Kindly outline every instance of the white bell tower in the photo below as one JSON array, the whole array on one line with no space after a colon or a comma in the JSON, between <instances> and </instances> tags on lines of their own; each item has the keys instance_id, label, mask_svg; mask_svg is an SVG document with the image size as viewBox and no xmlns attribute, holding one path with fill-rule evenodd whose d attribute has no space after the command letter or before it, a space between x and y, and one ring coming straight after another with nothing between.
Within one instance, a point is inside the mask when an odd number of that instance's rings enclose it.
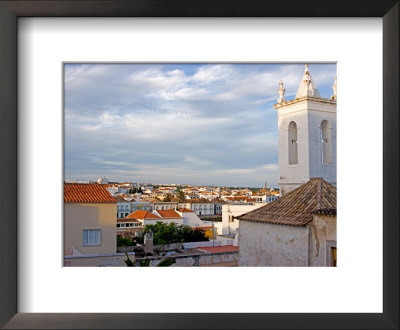
<instances>
[{"instance_id":1,"label":"white bell tower","mask_svg":"<svg viewBox=\"0 0 400 330\"><path fill-rule=\"evenodd\" d=\"M279 183L282 196L315 177L320 177L336 186L336 77L333 86L334 95L329 98L322 98L313 80L306 63L304 74L295 98L287 101L284 97L283 81L279 82L279 98L274 106L277 111L278 117L279 174L280 178Z\"/></svg>"}]
</instances>

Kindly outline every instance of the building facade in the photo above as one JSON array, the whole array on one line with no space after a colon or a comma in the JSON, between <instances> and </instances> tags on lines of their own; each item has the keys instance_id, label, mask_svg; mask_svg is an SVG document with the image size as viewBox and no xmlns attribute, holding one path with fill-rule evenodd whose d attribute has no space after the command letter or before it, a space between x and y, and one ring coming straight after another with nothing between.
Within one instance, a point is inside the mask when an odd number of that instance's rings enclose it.
<instances>
[{"instance_id":1,"label":"building facade","mask_svg":"<svg viewBox=\"0 0 400 330\"><path fill-rule=\"evenodd\" d=\"M116 253L116 235L117 213L116 202L103 185L95 184L82 184L64 183L64 255L81 254L99 254Z\"/></svg>"},{"instance_id":2,"label":"building facade","mask_svg":"<svg viewBox=\"0 0 400 330\"><path fill-rule=\"evenodd\" d=\"M313 178L306 183L285 195L279 199L262 207L238 217L240 222L239 231L239 266L336 266L336 187L320 178Z\"/></svg>"},{"instance_id":3,"label":"building facade","mask_svg":"<svg viewBox=\"0 0 400 330\"><path fill-rule=\"evenodd\" d=\"M281 196L305 183L311 178L319 177L336 186L336 78L333 86L334 94L331 98L322 98L312 78L307 65L297 92L296 97L292 100L286 101L284 97L285 90L282 81L278 90L280 97L274 106L277 111L278 117L279 170L279 181Z\"/></svg>"}]
</instances>

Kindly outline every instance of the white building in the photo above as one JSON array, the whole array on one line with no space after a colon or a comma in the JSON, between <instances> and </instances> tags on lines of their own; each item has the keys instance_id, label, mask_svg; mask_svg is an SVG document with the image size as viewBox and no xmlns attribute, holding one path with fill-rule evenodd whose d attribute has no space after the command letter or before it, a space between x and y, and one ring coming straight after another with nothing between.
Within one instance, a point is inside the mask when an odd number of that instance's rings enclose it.
<instances>
[{"instance_id":1,"label":"white building","mask_svg":"<svg viewBox=\"0 0 400 330\"><path fill-rule=\"evenodd\" d=\"M137 220L141 223L143 227L147 225L153 225L159 222L169 223L173 222L178 225L183 225L183 218L178 213L173 210L161 210L150 212L141 210L137 210L130 214L129 214L127 218L132 218Z\"/></svg>"},{"instance_id":2,"label":"white building","mask_svg":"<svg viewBox=\"0 0 400 330\"><path fill-rule=\"evenodd\" d=\"M126 200L121 196L116 196L114 197L117 202L117 218L124 218L130 214L131 213L131 209L130 202Z\"/></svg>"},{"instance_id":3,"label":"white building","mask_svg":"<svg viewBox=\"0 0 400 330\"><path fill-rule=\"evenodd\" d=\"M222 205L222 230L217 234L228 236L234 236L237 228L239 227L239 221L234 218L258 208L266 204L262 203L255 203L253 204L226 204Z\"/></svg>"},{"instance_id":4,"label":"white building","mask_svg":"<svg viewBox=\"0 0 400 330\"><path fill-rule=\"evenodd\" d=\"M130 211L131 213L137 210L151 211L152 210L152 206L150 202L140 201L131 200L130 203Z\"/></svg>"},{"instance_id":5,"label":"white building","mask_svg":"<svg viewBox=\"0 0 400 330\"><path fill-rule=\"evenodd\" d=\"M183 219L183 224L189 226L193 228L198 227L204 227L208 225L200 219L195 213L195 212L189 209L185 208L175 210L176 214L177 212Z\"/></svg>"},{"instance_id":6,"label":"white building","mask_svg":"<svg viewBox=\"0 0 400 330\"><path fill-rule=\"evenodd\" d=\"M176 202L165 202L153 201L151 204L152 209L153 211L164 210L173 210L178 207L178 203Z\"/></svg>"},{"instance_id":7,"label":"white building","mask_svg":"<svg viewBox=\"0 0 400 330\"><path fill-rule=\"evenodd\" d=\"M207 200L203 200L199 199L197 200L193 199L192 201L191 199L191 210L195 212L198 216L210 215L214 215L214 203L210 202Z\"/></svg>"},{"instance_id":8,"label":"white building","mask_svg":"<svg viewBox=\"0 0 400 330\"><path fill-rule=\"evenodd\" d=\"M125 218L121 219L117 219L117 233L123 232L130 231L138 235L143 231L137 229L143 229L143 225L140 221L133 218Z\"/></svg>"},{"instance_id":9,"label":"white building","mask_svg":"<svg viewBox=\"0 0 400 330\"><path fill-rule=\"evenodd\" d=\"M184 219L179 213L174 210L156 210L158 211L153 211L152 213L157 215L160 216L162 222L169 223L173 222L177 225L183 225L184 223ZM158 220L153 223L159 221L161 220Z\"/></svg>"},{"instance_id":10,"label":"white building","mask_svg":"<svg viewBox=\"0 0 400 330\"><path fill-rule=\"evenodd\" d=\"M98 185L99 184L108 184L108 179L106 177L102 176L97 180Z\"/></svg>"},{"instance_id":11,"label":"white building","mask_svg":"<svg viewBox=\"0 0 400 330\"><path fill-rule=\"evenodd\" d=\"M222 209L223 203L218 201L214 201L214 214L217 215L222 215Z\"/></svg>"},{"instance_id":12,"label":"white building","mask_svg":"<svg viewBox=\"0 0 400 330\"><path fill-rule=\"evenodd\" d=\"M116 196L114 195L118 194L118 187L116 186L110 186L108 187L107 188L107 189L112 196Z\"/></svg>"},{"instance_id":13,"label":"white building","mask_svg":"<svg viewBox=\"0 0 400 330\"><path fill-rule=\"evenodd\" d=\"M334 94L330 99L321 97L317 88L306 65L304 74L296 95L295 99L286 102L284 95L285 91L282 80L278 90L280 97L274 106L277 111L278 117L279 170L281 195L285 194L315 177L321 177L331 184L336 185L336 78L333 86Z\"/></svg>"},{"instance_id":14,"label":"white building","mask_svg":"<svg viewBox=\"0 0 400 330\"><path fill-rule=\"evenodd\" d=\"M285 195L273 203L269 203L260 208L240 216L239 239L239 266L321 266L336 266L336 187L320 178L313 178L306 183Z\"/></svg>"}]
</instances>

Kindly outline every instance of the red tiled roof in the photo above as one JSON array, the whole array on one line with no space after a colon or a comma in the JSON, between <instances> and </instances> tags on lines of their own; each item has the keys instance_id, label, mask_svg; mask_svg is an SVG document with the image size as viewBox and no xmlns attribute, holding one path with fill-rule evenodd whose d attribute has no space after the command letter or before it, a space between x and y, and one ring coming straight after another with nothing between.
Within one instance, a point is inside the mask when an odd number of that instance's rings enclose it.
<instances>
[{"instance_id":1,"label":"red tiled roof","mask_svg":"<svg viewBox=\"0 0 400 330\"><path fill-rule=\"evenodd\" d=\"M117 223L124 222L130 222L128 223L137 222L135 223L141 222L134 218L117 218Z\"/></svg>"},{"instance_id":2,"label":"red tiled roof","mask_svg":"<svg viewBox=\"0 0 400 330\"><path fill-rule=\"evenodd\" d=\"M196 249L206 251L210 253L216 253L233 252L237 252L238 250L238 246L228 245L224 246L213 246L199 247Z\"/></svg>"},{"instance_id":3,"label":"red tiled roof","mask_svg":"<svg viewBox=\"0 0 400 330\"><path fill-rule=\"evenodd\" d=\"M237 217L239 220L297 226L304 226L313 220L313 214L320 214L333 216L336 215L336 187L327 182L321 178L313 178L304 184L280 198L257 209Z\"/></svg>"},{"instance_id":4,"label":"red tiled roof","mask_svg":"<svg viewBox=\"0 0 400 330\"><path fill-rule=\"evenodd\" d=\"M96 184L91 184L65 183L64 184L64 203L116 203L116 200L113 198L104 185Z\"/></svg>"},{"instance_id":5,"label":"red tiled roof","mask_svg":"<svg viewBox=\"0 0 400 330\"><path fill-rule=\"evenodd\" d=\"M163 218L181 218L181 217L178 213L173 210L157 210L157 211L161 216Z\"/></svg>"},{"instance_id":6,"label":"red tiled roof","mask_svg":"<svg viewBox=\"0 0 400 330\"><path fill-rule=\"evenodd\" d=\"M228 200L233 201L238 201L255 202L256 200L257 199L246 197L248 196L236 196L232 197L226 197Z\"/></svg>"},{"instance_id":7,"label":"red tiled roof","mask_svg":"<svg viewBox=\"0 0 400 330\"><path fill-rule=\"evenodd\" d=\"M144 219L160 219L160 217L150 212L142 210L137 210L127 216L126 218Z\"/></svg>"}]
</instances>

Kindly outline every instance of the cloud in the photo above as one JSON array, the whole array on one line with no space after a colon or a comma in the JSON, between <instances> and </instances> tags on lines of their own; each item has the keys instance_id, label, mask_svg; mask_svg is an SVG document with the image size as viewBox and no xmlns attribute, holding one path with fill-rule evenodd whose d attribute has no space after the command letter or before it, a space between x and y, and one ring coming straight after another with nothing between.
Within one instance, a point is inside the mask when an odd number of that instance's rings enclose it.
<instances>
[{"instance_id":1,"label":"cloud","mask_svg":"<svg viewBox=\"0 0 400 330\"><path fill-rule=\"evenodd\" d=\"M304 66L299 64L189 64L94 64L90 65L66 64L65 69L65 174L68 179L86 179L104 175L111 180L146 181L199 183L221 185L247 185L262 186L264 181L274 183L278 182L277 155L277 117L273 105L278 97L277 92L279 80L283 80L286 90L285 98L294 97L304 71ZM336 69L335 65L311 64L310 71L322 95L328 98Z\"/></svg>"},{"instance_id":2,"label":"cloud","mask_svg":"<svg viewBox=\"0 0 400 330\"><path fill-rule=\"evenodd\" d=\"M194 74L191 80L196 83L203 84L209 84L216 81L225 81L232 78L232 75L236 72L231 65L224 65L207 65L200 67L198 71Z\"/></svg>"}]
</instances>

